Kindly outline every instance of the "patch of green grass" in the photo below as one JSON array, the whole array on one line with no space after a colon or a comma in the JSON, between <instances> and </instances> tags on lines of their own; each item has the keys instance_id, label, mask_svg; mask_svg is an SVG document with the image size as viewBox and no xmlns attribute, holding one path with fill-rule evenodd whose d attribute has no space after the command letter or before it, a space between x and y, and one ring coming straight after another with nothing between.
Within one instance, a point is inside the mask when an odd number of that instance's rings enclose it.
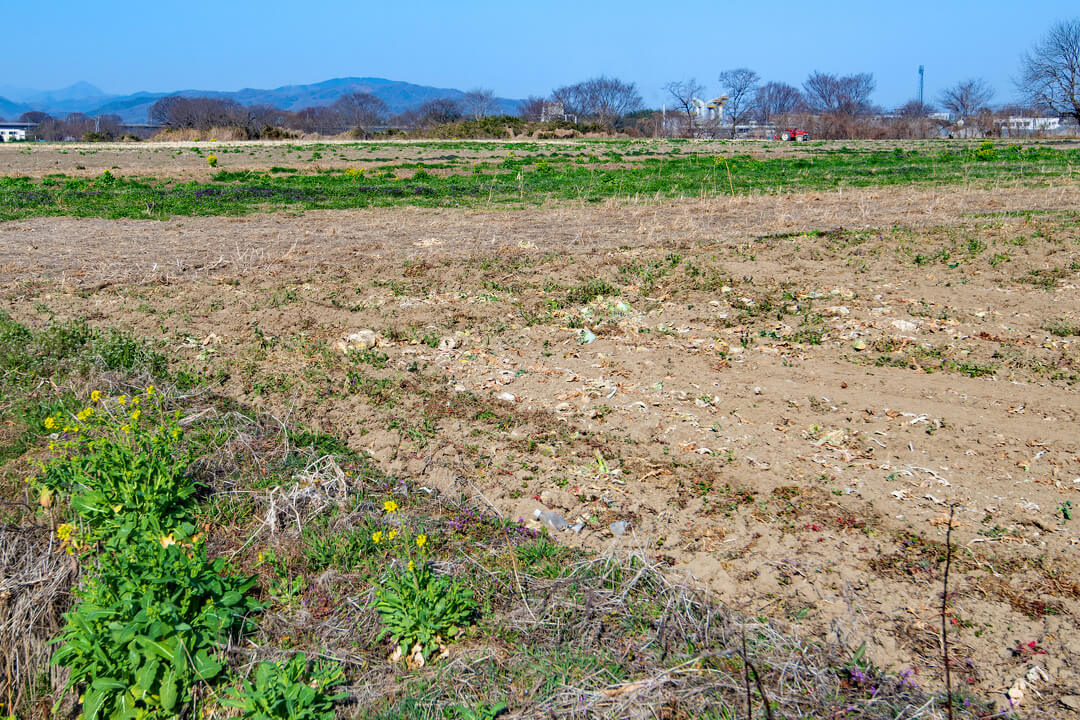
<instances>
[{"instance_id":1,"label":"patch of green grass","mask_svg":"<svg viewBox=\"0 0 1080 720\"><path fill-rule=\"evenodd\" d=\"M571 305L578 304L585 304L599 297L604 296L618 295L619 291L615 287L605 280L601 278L593 278L570 289L566 297L566 303Z\"/></svg>"},{"instance_id":2,"label":"patch of green grass","mask_svg":"<svg viewBox=\"0 0 1080 720\"><path fill-rule=\"evenodd\" d=\"M1074 336L1080 336L1080 323L1071 321L1065 318L1061 318L1042 325L1043 329L1055 336L1064 338Z\"/></svg>"},{"instance_id":3,"label":"patch of green grass","mask_svg":"<svg viewBox=\"0 0 1080 720\"><path fill-rule=\"evenodd\" d=\"M437 176L420 170L409 179L397 179L394 171L407 165L384 166L381 173L360 174L334 170L303 172L277 166L268 171L218 172L207 183L109 174L91 178L48 177L37 180L26 177L0 177L0 221L45 215L87 216L113 218L165 218L178 215L237 215L286 206L300 210L404 205L425 207L539 204L550 200L595 202L618 197L672 197L789 192L847 187L953 183L1021 178L1027 183L1070 174L1080 161L1080 150L1035 146L997 148L991 160L970 145L950 145L940 153L896 153L857 148L821 150L801 147L799 155L760 159L738 154L727 158L732 178L720 171L711 154L693 152L666 157L655 154L631 162L624 159L630 152L615 152L595 162L578 162L572 157L545 157L540 165L533 157L515 156L478 175L469 160L457 157L445 163L450 173ZM611 149L601 141L588 141L581 147ZM423 150L437 149L438 143L416 143ZM506 146L493 144L502 153Z\"/></svg>"}]
</instances>

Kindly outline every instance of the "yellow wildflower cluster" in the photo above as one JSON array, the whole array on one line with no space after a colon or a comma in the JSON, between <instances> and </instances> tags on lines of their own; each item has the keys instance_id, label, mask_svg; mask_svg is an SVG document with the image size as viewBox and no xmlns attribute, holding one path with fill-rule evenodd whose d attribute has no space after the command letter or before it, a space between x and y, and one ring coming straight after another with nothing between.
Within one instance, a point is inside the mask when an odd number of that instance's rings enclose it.
<instances>
[{"instance_id":1,"label":"yellow wildflower cluster","mask_svg":"<svg viewBox=\"0 0 1080 720\"><path fill-rule=\"evenodd\" d=\"M56 533L61 542L61 547L68 555L73 555L75 551L80 549L80 544L75 536L76 528L72 523L63 523L57 527Z\"/></svg>"},{"instance_id":2,"label":"yellow wildflower cluster","mask_svg":"<svg viewBox=\"0 0 1080 720\"><path fill-rule=\"evenodd\" d=\"M419 534L414 537L406 529L401 543L398 548L399 552L395 552L391 549L392 554L399 555L411 555L417 550L423 552L429 541L426 534ZM371 535L371 541L376 546L393 543L403 532L394 526L387 529L374 530ZM383 510L392 517L400 509L398 503L393 500L386 500L383 504ZM415 569L415 561L409 558L408 567L410 571ZM415 543L415 551L412 547Z\"/></svg>"}]
</instances>

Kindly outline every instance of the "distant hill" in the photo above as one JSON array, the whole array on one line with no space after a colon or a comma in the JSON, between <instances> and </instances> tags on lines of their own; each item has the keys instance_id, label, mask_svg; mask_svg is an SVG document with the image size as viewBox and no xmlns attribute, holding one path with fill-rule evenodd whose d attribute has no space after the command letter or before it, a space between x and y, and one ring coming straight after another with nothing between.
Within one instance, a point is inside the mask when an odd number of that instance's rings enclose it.
<instances>
[{"instance_id":1,"label":"distant hill","mask_svg":"<svg viewBox=\"0 0 1080 720\"><path fill-rule=\"evenodd\" d=\"M10 121L17 120L21 114L32 109L28 106L8 100L4 97L0 97L0 117Z\"/></svg>"},{"instance_id":2,"label":"distant hill","mask_svg":"<svg viewBox=\"0 0 1080 720\"><path fill-rule=\"evenodd\" d=\"M413 108L428 100L444 97L459 99L466 93L453 88L439 88L380 78L338 78L312 84L284 86L272 89L247 88L235 91L183 90L165 93L142 92L123 96L108 96L89 83L81 82L57 91L39 91L0 87L0 91L14 90L20 103L58 115L81 111L89 115L118 114L125 122L146 123L150 106L163 96L174 95L231 98L244 105L267 104L286 110L298 110L304 107L332 104L342 94L354 92L370 92L386 102L391 111L396 113ZM498 97L496 113L515 114L521 101ZM0 115L7 117L4 106L0 103Z\"/></svg>"}]
</instances>

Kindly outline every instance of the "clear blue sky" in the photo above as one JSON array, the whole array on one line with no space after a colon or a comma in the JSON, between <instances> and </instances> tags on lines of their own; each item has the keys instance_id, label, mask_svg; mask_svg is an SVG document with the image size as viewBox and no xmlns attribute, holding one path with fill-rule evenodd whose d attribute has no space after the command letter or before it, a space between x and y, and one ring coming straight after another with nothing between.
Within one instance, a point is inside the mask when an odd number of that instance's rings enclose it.
<instances>
[{"instance_id":1,"label":"clear blue sky","mask_svg":"<svg viewBox=\"0 0 1080 720\"><path fill-rule=\"evenodd\" d=\"M227 90L313 82L341 76L375 76L443 87L489 87L505 98L547 94L553 87L604 73L636 82L647 103L657 106L665 100L661 87L666 81L694 76L711 92L718 91L717 74L724 69L746 65L764 77L799 85L810 71L873 73L877 81L876 103L895 106L917 94L917 65L926 65L926 97L932 101L942 88L971 76L983 76L997 89L995 104L1011 99L1018 57L1057 20L1080 16L1078 2L1044 0L799 2L622 1L613 3L488 1L477 2L304 0L189 0L179 3L106 4L61 0L45 5L23 4L10 10L2 32L7 71L0 84L51 90L84 79L111 93L189 89Z\"/></svg>"}]
</instances>

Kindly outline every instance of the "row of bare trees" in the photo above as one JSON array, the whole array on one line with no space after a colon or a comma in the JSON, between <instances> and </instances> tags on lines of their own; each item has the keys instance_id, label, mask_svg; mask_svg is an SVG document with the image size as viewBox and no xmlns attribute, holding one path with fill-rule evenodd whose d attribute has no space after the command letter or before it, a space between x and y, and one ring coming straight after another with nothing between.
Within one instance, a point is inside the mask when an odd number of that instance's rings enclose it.
<instances>
[{"instance_id":1,"label":"row of bare trees","mask_svg":"<svg viewBox=\"0 0 1080 720\"><path fill-rule=\"evenodd\" d=\"M663 87L682 120L682 132L688 136L724 134L735 137L738 126L753 122L766 127L798 122L817 137L832 138L864 137L886 128L905 128L914 135L939 133L942 123L933 117L939 108L913 99L891 114L873 105L870 98L876 86L872 73L840 75L815 71L808 76L801 88L775 81L762 84L759 74L748 68L733 68L720 73L718 79L726 99L722 123L704 124L699 102L706 88L695 79L670 81ZM1057 23L1033 49L1023 56L1017 87L1027 107L1007 106L995 112L988 107L996 92L984 78L968 78L942 91L937 99L940 108L950 116L944 123L953 129L978 134L992 132L1000 123L1002 111L1017 115L1044 112L1080 120L1080 19Z\"/></svg>"},{"instance_id":2,"label":"row of bare trees","mask_svg":"<svg viewBox=\"0 0 1080 720\"><path fill-rule=\"evenodd\" d=\"M258 137L275 128L304 133L333 135L350 132L358 136L368 135L377 129L388 127L410 130L423 129L468 118L477 120L496 111L499 103L493 91L486 88L477 88L466 93L460 98L435 98L396 115L381 98L366 92L353 92L340 95L331 105L306 107L296 111L288 111L264 104L244 106L229 98L167 96L155 102L149 110L149 122L170 128L207 130L213 127L241 128L251 137Z\"/></svg>"},{"instance_id":3,"label":"row of bare trees","mask_svg":"<svg viewBox=\"0 0 1080 720\"><path fill-rule=\"evenodd\" d=\"M244 106L231 99L172 96L161 98L152 105L149 112L149 122L173 129L207 130L213 127L241 128L251 137L258 137L275 128L302 133L333 135L349 132L362 136L387 126L409 129L423 128L460 119L466 110L479 116L485 115L494 104L494 96L479 90L476 94L468 93L462 101L450 98L435 98L403 113L392 114L384 101L371 93L357 92L343 94L333 104L307 107L296 111L283 110L266 104Z\"/></svg>"},{"instance_id":4,"label":"row of bare trees","mask_svg":"<svg viewBox=\"0 0 1080 720\"><path fill-rule=\"evenodd\" d=\"M71 113L63 118L56 118L42 111L30 111L22 114L19 118L20 122L35 124L27 135L33 139L49 141L96 139L106 140L120 137L123 133L123 121L119 115L107 114L92 117L82 113Z\"/></svg>"},{"instance_id":5,"label":"row of bare trees","mask_svg":"<svg viewBox=\"0 0 1080 720\"><path fill-rule=\"evenodd\" d=\"M810 74L800 89L785 83L773 81L762 84L759 74L748 68L735 68L720 72L719 81L725 98L722 117L718 121L707 125L700 113L699 99L706 88L694 78L669 82L664 87L674 106L683 117L684 133L691 136L724 134L735 138L739 126L752 122L762 125L785 124L795 115L815 117L814 135L822 137L851 137L858 129L856 121L874 111L870 97L876 86L872 74L835 75L816 71Z\"/></svg>"},{"instance_id":6,"label":"row of bare trees","mask_svg":"<svg viewBox=\"0 0 1080 720\"><path fill-rule=\"evenodd\" d=\"M599 125L609 130L621 130L625 120L642 110L644 103L635 83L604 75L557 88L547 97L530 96L519 105L518 115L529 122L569 119L578 123ZM546 112L544 108L559 108L554 115Z\"/></svg>"}]
</instances>

